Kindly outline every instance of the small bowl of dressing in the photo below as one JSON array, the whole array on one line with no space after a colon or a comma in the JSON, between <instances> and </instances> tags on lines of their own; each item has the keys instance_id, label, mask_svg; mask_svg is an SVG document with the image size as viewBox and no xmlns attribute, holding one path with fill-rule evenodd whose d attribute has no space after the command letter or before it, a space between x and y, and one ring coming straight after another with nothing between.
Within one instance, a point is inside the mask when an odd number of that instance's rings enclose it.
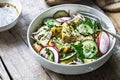
<instances>
[{"instance_id":1,"label":"small bowl of dressing","mask_svg":"<svg viewBox=\"0 0 120 80\"><path fill-rule=\"evenodd\" d=\"M19 17L22 10L22 6L19 0L0 0L0 32L10 29L10 28L14 27L17 22Z\"/></svg>"}]
</instances>

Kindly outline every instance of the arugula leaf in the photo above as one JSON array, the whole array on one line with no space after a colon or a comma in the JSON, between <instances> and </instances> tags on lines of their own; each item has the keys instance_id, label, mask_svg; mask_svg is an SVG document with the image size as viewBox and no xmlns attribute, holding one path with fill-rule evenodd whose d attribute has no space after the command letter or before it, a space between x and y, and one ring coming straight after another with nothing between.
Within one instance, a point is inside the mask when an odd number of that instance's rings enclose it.
<instances>
[{"instance_id":1,"label":"arugula leaf","mask_svg":"<svg viewBox=\"0 0 120 80\"><path fill-rule=\"evenodd\" d=\"M96 30L101 29L102 29L102 28L99 21L95 21L94 25L96 29Z\"/></svg>"},{"instance_id":2,"label":"arugula leaf","mask_svg":"<svg viewBox=\"0 0 120 80\"><path fill-rule=\"evenodd\" d=\"M92 29L93 27L92 20L89 18L85 18L86 22L85 20L85 24L89 25Z\"/></svg>"},{"instance_id":3,"label":"arugula leaf","mask_svg":"<svg viewBox=\"0 0 120 80\"><path fill-rule=\"evenodd\" d=\"M86 20L84 24L86 24L90 26L93 30L94 31L93 34L94 40L95 38L95 33L100 29L102 29L99 21L89 18L86 17L85 20Z\"/></svg>"},{"instance_id":4,"label":"arugula leaf","mask_svg":"<svg viewBox=\"0 0 120 80\"><path fill-rule=\"evenodd\" d=\"M81 47L83 47L82 43L77 44L79 45L72 44L72 46L74 50L77 55L77 57L83 61L84 58L85 60L85 57L83 53L83 48Z\"/></svg>"},{"instance_id":5,"label":"arugula leaf","mask_svg":"<svg viewBox=\"0 0 120 80\"><path fill-rule=\"evenodd\" d=\"M99 21L94 20L89 18L84 18L86 19L85 24L89 25L91 28L96 29L100 29L100 25Z\"/></svg>"}]
</instances>

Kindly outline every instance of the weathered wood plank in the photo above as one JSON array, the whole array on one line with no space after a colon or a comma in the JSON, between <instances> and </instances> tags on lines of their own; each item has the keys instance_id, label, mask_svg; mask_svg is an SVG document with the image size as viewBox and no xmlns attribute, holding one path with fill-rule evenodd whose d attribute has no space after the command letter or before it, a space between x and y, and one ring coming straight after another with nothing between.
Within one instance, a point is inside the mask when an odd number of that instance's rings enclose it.
<instances>
[{"instance_id":1,"label":"weathered wood plank","mask_svg":"<svg viewBox=\"0 0 120 80\"><path fill-rule=\"evenodd\" d=\"M5 69L1 60L1 57L0 60L0 80L10 80L10 79Z\"/></svg>"},{"instance_id":2,"label":"weathered wood plank","mask_svg":"<svg viewBox=\"0 0 120 80\"><path fill-rule=\"evenodd\" d=\"M118 32L120 33L120 12L113 13L107 12L106 13L110 18L113 22Z\"/></svg>"},{"instance_id":3,"label":"weathered wood plank","mask_svg":"<svg viewBox=\"0 0 120 80\"><path fill-rule=\"evenodd\" d=\"M14 80L50 80L50 79L41 66L40 63L35 60L31 54L31 52L26 45L22 40L16 33L17 32L12 31L12 35L11 36L11 32L5 31L6 32L1 32L0 35L0 54L7 68L11 75Z\"/></svg>"},{"instance_id":4,"label":"weathered wood plank","mask_svg":"<svg viewBox=\"0 0 120 80\"><path fill-rule=\"evenodd\" d=\"M63 74L59 74L54 72L47 69L45 69L46 73L49 75L52 80L67 80L65 79Z\"/></svg>"},{"instance_id":5,"label":"weathered wood plank","mask_svg":"<svg viewBox=\"0 0 120 80\"><path fill-rule=\"evenodd\" d=\"M23 7L21 17L20 15L19 21L16 27L13 28L20 34L21 38L23 38L23 41L24 39L26 43L27 41L26 37L27 33L27 30L30 23L38 14L42 12L48 8L48 6L45 2L44 0L20 0L22 4Z\"/></svg>"},{"instance_id":6,"label":"weathered wood plank","mask_svg":"<svg viewBox=\"0 0 120 80\"><path fill-rule=\"evenodd\" d=\"M2 51L2 57L5 62L6 66L7 66L9 71L10 71L11 75L13 75L13 79L18 80L18 79L21 80L21 79L26 80L26 79L33 80L49 80L49 78L39 63L30 56L29 56L31 51L27 50L29 48L23 43L22 45L22 40L20 44L18 38L13 38L13 36L12 35L8 35L9 33L8 31L5 36L4 34L6 40L7 40L6 42L8 42L5 47L2 46L4 50L7 47L9 52L9 53L3 54L6 53ZM42 12L39 10L44 10L44 9L46 5L45 4L44 6L43 1L39 0L36 1L32 0L21 0L22 6L23 4L23 9L22 14L20 18L20 22L17 23L19 24L15 27L16 31L15 33L12 29L11 33L13 34L17 34L16 37L19 36L25 43L26 41L26 35L28 26L32 19L40 12ZM11 36L10 39L12 38L12 40L10 41L8 40L7 39L7 36ZM40 6L39 3L43 4L42 6L43 7L38 7ZM11 50L14 50L12 51L9 51L9 49L10 50L10 46L11 46ZM16 43L18 44L13 44L11 43ZM20 37L19 34L22 34ZM17 41L15 40L13 39L17 39ZM30 14L31 13L33 14ZM31 15L28 15L29 14ZM20 28L22 29L19 29Z\"/></svg>"}]
</instances>

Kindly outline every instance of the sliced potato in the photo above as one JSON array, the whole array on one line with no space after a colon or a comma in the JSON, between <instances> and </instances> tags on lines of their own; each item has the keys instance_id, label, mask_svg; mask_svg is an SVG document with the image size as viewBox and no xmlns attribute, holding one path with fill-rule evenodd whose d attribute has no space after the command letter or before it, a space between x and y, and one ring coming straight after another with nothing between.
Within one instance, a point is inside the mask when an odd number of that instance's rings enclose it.
<instances>
[{"instance_id":1,"label":"sliced potato","mask_svg":"<svg viewBox=\"0 0 120 80\"><path fill-rule=\"evenodd\" d=\"M37 53L41 50L42 46L38 44L37 43L37 42L32 45L32 46Z\"/></svg>"},{"instance_id":2,"label":"sliced potato","mask_svg":"<svg viewBox=\"0 0 120 80\"><path fill-rule=\"evenodd\" d=\"M63 23L62 26L63 26L62 31L62 40L64 40L66 36L70 36L67 31L68 30L66 30L68 26L67 23Z\"/></svg>"},{"instance_id":3,"label":"sliced potato","mask_svg":"<svg viewBox=\"0 0 120 80\"><path fill-rule=\"evenodd\" d=\"M53 29L52 27L50 31L52 32L52 36L60 36L62 28L60 27L53 27Z\"/></svg>"},{"instance_id":4,"label":"sliced potato","mask_svg":"<svg viewBox=\"0 0 120 80\"><path fill-rule=\"evenodd\" d=\"M41 39L40 38L45 34L43 33L47 33L45 32L49 29L48 26L43 26L39 29L38 30L36 33L32 33L34 34L33 38L37 41Z\"/></svg>"},{"instance_id":5,"label":"sliced potato","mask_svg":"<svg viewBox=\"0 0 120 80\"><path fill-rule=\"evenodd\" d=\"M74 28L73 27L68 25L67 23L63 23L62 27L63 25L62 32L62 40L64 40L66 42L71 42L75 41L77 36L75 36L72 34L74 30Z\"/></svg>"},{"instance_id":6,"label":"sliced potato","mask_svg":"<svg viewBox=\"0 0 120 80\"><path fill-rule=\"evenodd\" d=\"M52 36L52 32L48 32L44 33L44 35L41 39L37 41L38 43L44 45L42 46L47 46L48 43Z\"/></svg>"},{"instance_id":7,"label":"sliced potato","mask_svg":"<svg viewBox=\"0 0 120 80\"><path fill-rule=\"evenodd\" d=\"M56 46L60 52L61 48L62 49L62 53L68 53L66 52L70 49L70 45L66 45L56 44Z\"/></svg>"},{"instance_id":8,"label":"sliced potato","mask_svg":"<svg viewBox=\"0 0 120 80\"><path fill-rule=\"evenodd\" d=\"M63 51L60 53L66 53L70 48L71 47L70 44L66 43L64 43L64 41L59 38L58 39L50 40L49 45L55 45L58 49L59 51Z\"/></svg>"},{"instance_id":9,"label":"sliced potato","mask_svg":"<svg viewBox=\"0 0 120 80\"><path fill-rule=\"evenodd\" d=\"M70 46L68 45L66 46L64 46L63 54L64 53L66 53L70 48Z\"/></svg>"},{"instance_id":10,"label":"sliced potato","mask_svg":"<svg viewBox=\"0 0 120 80\"><path fill-rule=\"evenodd\" d=\"M54 46L55 44L51 39L48 43L49 46Z\"/></svg>"}]
</instances>

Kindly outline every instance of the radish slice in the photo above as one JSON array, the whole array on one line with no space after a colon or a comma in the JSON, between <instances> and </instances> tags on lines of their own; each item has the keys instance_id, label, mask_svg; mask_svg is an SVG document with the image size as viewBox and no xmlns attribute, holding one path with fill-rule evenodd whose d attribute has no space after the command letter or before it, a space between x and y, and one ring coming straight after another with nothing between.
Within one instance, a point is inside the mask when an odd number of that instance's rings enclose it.
<instances>
[{"instance_id":1,"label":"radish slice","mask_svg":"<svg viewBox=\"0 0 120 80\"><path fill-rule=\"evenodd\" d=\"M54 47L50 46L45 46L47 47L42 48L40 52L40 55L45 58L48 59L49 56L51 56L46 53L46 49L48 49L53 52L51 53L54 59L54 61L52 61L58 63L59 61L59 56L58 52Z\"/></svg>"},{"instance_id":2,"label":"radish slice","mask_svg":"<svg viewBox=\"0 0 120 80\"><path fill-rule=\"evenodd\" d=\"M57 18L56 21L61 22L66 22L72 19L70 18L72 17L60 17L62 18Z\"/></svg>"},{"instance_id":3,"label":"radish slice","mask_svg":"<svg viewBox=\"0 0 120 80\"><path fill-rule=\"evenodd\" d=\"M104 54L108 51L110 43L110 41L109 37L107 33L103 31L101 31L98 38L96 40L97 45L98 43L99 52L100 54Z\"/></svg>"}]
</instances>

